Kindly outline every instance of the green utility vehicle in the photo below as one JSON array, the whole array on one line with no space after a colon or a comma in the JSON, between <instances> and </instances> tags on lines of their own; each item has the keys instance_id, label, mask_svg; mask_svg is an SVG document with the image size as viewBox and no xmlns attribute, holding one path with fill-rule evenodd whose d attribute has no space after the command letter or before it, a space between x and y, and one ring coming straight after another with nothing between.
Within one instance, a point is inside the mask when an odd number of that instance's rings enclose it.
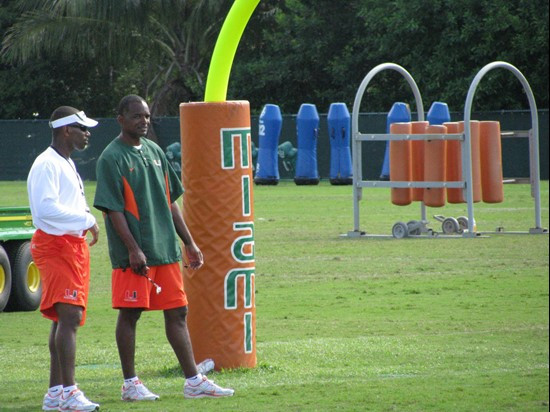
<instances>
[{"instance_id":1,"label":"green utility vehicle","mask_svg":"<svg viewBox=\"0 0 550 412\"><path fill-rule=\"evenodd\" d=\"M5 207L0 209L0 311L32 311L37 309L40 303L42 291L39 270L33 263L30 246L30 240L35 232L29 207Z\"/></svg>"}]
</instances>

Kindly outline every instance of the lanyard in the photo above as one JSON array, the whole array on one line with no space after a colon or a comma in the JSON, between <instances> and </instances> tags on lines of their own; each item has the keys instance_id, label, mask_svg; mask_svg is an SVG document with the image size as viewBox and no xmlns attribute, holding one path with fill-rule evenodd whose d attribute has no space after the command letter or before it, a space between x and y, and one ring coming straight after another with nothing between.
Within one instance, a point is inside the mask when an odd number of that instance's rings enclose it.
<instances>
[{"instance_id":1,"label":"lanyard","mask_svg":"<svg viewBox=\"0 0 550 412\"><path fill-rule=\"evenodd\" d=\"M74 172L77 178L78 183L81 191L82 196L85 198L85 196L82 182L80 177L76 170L73 166L69 160L69 159L64 156L52 145L49 146L61 157L65 160L66 160L70 167Z\"/></svg>"}]
</instances>

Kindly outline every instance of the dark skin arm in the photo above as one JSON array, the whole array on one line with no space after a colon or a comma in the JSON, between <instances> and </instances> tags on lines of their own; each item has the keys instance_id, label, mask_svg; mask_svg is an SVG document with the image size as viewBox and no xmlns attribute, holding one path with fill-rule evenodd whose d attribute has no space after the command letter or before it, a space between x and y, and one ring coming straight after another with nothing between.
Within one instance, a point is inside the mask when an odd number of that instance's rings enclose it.
<instances>
[{"instance_id":1,"label":"dark skin arm","mask_svg":"<svg viewBox=\"0 0 550 412\"><path fill-rule=\"evenodd\" d=\"M99 228L96 222L94 225L87 229L84 233L85 236L87 232L90 232L92 234L92 238L90 242L89 241L89 246L92 246L96 244L99 238Z\"/></svg>"},{"instance_id":2,"label":"dark skin arm","mask_svg":"<svg viewBox=\"0 0 550 412\"><path fill-rule=\"evenodd\" d=\"M185 251L189 264L190 268L195 270L200 268L204 262L202 253L194 241L185 223L180 209L177 203L173 202L171 205L171 211L174 224L178 235L183 242L184 243Z\"/></svg>"},{"instance_id":3,"label":"dark skin arm","mask_svg":"<svg viewBox=\"0 0 550 412\"><path fill-rule=\"evenodd\" d=\"M112 223L115 230L127 248L129 255L130 268L137 274L144 275L148 273L147 261L146 257L131 233L125 217L123 213L109 210L108 215ZM189 263L189 267L194 270L200 268L204 262L202 253L195 243L184 221L178 205L175 202L171 204L171 212L175 227L178 235L184 243L185 251Z\"/></svg>"},{"instance_id":4,"label":"dark skin arm","mask_svg":"<svg viewBox=\"0 0 550 412\"><path fill-rule=\"evenodd\" d=\"M112 223L115 230L127 248L129 255L130 268L136 273L142 275L146 275L148 272L147 261L146 257L132 235L129 228L125 217L123 213L109 210L108 215Z\"/></svg>"}]
</instances>

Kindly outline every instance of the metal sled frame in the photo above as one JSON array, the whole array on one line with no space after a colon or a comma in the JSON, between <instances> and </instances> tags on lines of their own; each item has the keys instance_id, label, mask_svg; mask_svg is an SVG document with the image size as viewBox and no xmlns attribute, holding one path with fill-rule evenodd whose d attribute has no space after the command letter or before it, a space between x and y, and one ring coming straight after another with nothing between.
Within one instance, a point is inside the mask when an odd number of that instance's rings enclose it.
<instances>
[{"instance_id":1,"label":"metal sled frame","mask_svg":"<svg viewBox=\"0 0 550 412\"><path fill-rule=\"evenodd\" d=\"M471 147L471 129L470 125L472 105L476 89L482 78L490 71L497 68L503 68L512 72L520 81L528 98L530 109L532 127L528 134L529 142L529 151L531 194L534 199L535 207L535 227L526 232L512 232L530 234L548 234L548 230L541 227L539 145L539 134L537 109L535 99L528 82L520 71L512 65L505 62L497 61L486 65L477 74L473 80L468 91L464 111L464 134L369 134L359 132L359 117L360 105L365 91L368 85L377 74L385 70L394 70L398 72L405 78L412 90L416 104L418 121L424 121L424 109L420 92L412 76L402 67L393 63L386 63L378 65L366 75L357 91L354 102L352 116L352 131L351 140L352 148L354 229L343 236L351 238L364 237L379 237L385 235L372 235L360 229L360 222L359 203L362 199L363 188L461 188L467 205L467 218L468 228L462 231L462 237L473 238L480 236L475 227L473 195ZM363 180L362 171L362 143L369 141L386 141L388 140L459 140L461 145L461 155L463 176L461 181L369 181ZM412 237L420 237L418 233L427 233L434 237L450 237L448 236L433 236L434 232L425 228L427 222L426 213L426 206L420 201L420 227L416 225ZM394 233L394 237L409 237L407 226L398 221L398 236ZM489 233L506 233L501 231Z\"/></svg>"}]
</instances>

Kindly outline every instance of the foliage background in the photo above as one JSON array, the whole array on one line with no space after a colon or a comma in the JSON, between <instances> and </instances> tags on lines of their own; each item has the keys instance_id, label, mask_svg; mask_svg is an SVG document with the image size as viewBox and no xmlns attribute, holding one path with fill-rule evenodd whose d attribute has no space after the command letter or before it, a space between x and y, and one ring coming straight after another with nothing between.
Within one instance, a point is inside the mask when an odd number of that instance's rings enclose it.
<instances>
[{"instance_id":1,"label":"foliage background","mask_svg":"<svg viewBox=\"0 0 550 412\"><path fill-rule=\"evenodd\" d=\"M343 3L330 0L273 0L260 2L245 31L236 55L229 84L227 100L250 100L253 113L258 113L265 103L276 103L287 113L296 113L303 102L316 104L320 112L326 112L331 102L342 101L351 106L358 86L368 71L380 63L393 62L404 66L415 78L427 107L434 101L446 101L452 110L462 110L469 85L475 75L485 64L498 60L508 61L522 71L532 87L539 108L548 108L548 0L417 0L413 1L351 0ZM201 0L111 1L59 0L52 2L37 0L2 0L0 11L0 29L4 47L0 63L0 118L46 118L57 105L70 103L97 117L111 117L120 98L126 93L138 93L149 99L155 116L177 115L179 102L202 100L210 56L224 17L232 0L211 1ZM474 110L520 109L528 107L520 83L507 71L495 70L479 85ZM394 101L411 100L410 91L397 73L388 71L380 74L370 88L362 111L388 111ZM8 35L15 25L23 30L20 45L10 49ZM47 43L45 32L65 29L63 41ZM52 4L59 5L54 18L44 18ZM64 4L74 4L73 8L60 8Z\"/></svg>"}]
</instances>

